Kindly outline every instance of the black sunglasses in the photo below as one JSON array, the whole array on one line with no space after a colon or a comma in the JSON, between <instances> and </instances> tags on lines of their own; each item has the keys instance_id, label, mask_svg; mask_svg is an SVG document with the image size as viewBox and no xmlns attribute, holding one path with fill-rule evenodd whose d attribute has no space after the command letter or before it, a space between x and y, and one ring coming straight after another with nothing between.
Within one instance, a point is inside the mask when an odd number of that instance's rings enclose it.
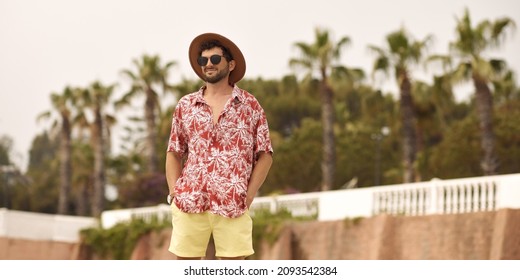
<instances>
[{"instance_id":1,"label":"black sunglasses","mask_svg":"<svg viewBox=\"0 0 520 280\"><path fill-rule=\"evenodd\" d=\"M218 65L221 61L222 57L224 57L225 56L215 54L208 58L209 57L200 56L198 57L197 62L199 66L206 66L208 62L209 59L213 65Z\"/></svg>"}]
</instances>

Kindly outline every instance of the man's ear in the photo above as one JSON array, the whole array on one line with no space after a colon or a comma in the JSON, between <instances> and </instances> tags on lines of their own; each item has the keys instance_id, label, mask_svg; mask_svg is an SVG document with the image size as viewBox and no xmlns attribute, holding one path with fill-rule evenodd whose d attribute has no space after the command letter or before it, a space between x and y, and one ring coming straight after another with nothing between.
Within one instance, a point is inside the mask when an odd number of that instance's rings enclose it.
<instances>
[{"instance_id":1,"label":"man's ear","mask_svg":"<svg viewBox=\"0 0 520 280\"><path fill-rule=\"evenodd\" d=\"M236 64L235 60L231 60L229 63L229 70L230 72L235 69Z\"/></svg>"}]
</instances>

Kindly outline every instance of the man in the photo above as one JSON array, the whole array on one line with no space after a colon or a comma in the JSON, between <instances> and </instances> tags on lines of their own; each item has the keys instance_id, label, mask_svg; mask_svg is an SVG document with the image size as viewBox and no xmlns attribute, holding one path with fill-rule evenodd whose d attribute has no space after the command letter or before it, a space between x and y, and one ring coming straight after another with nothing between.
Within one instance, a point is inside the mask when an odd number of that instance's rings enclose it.
<instances>
[{"instance_id":1,"label":"man","mask_svg":"<svg viewBox=\"0 0 520 280\"><path fill-rule=\"evenodd\" d=\"M267 120L263 109L254 96L235 85L244 76L246 67L244 56L238 47L230 40L218 34L206 33L198 36L191 43L189 49L189 57L192 68L206 84L198 91L187 95L180 99L175 109L166 157L166 174L169 190L168 201L172 209L172 233L169 251L176 255L178 259L202 259L205 255L211 234L215 244L216 257L220 259L243 259L254 253L252 243L252 222L248 210L258 190L264 181L272 164L272 149Z\"/></svg>"}]
</instances>

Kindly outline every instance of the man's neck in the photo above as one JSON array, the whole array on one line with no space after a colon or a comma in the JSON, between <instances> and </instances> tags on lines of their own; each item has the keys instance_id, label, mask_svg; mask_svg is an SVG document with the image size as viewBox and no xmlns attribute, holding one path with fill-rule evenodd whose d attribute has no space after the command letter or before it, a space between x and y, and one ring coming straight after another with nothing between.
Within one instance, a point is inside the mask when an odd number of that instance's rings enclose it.
<instances>
[{"instance_id":1,"label":"man's neck","mask_svg":"<svg viewBox=\"0 0 520 280\"><path fill-rule=\"evenodd\" d=\"M228 95L232 93L233 88L232 86L228 84L227 80L223 80L217 83L206 83L206 88L204 92L204 95L209 96L217 96Z\"/></svg>"}]
</instances>

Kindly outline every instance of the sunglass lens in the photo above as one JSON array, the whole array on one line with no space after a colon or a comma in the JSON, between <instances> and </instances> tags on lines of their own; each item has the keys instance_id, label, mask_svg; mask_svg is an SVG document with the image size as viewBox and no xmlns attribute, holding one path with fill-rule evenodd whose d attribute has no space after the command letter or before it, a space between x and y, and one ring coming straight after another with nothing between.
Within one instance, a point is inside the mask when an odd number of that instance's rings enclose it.
<instances>
[{"instance_id":1,"label":"sunglass lens","mask_svg":"<svg viewBox=\"0 0 520 280\"><path fill-rule=\"evenodd\" d=\"M206 57L201 56L199 57L198 57L197 61L200 67L201 66L206 66L207 62L208 62L208 58Z\"/></svg>"},{"instance_id":2,"label":"sunglass lens","mask_svg":"<svg viewBox=\"0 0 520 280\"><path fill-rule=\"evenodd\" d=\"M200 56L198 57L197 62L199 65L200 66L206 66L208 62L209 59L213 65L218 65L221 61L222 56L218 55L212 55L208 60L208 57Z\"/></svg>"},{"instance_id":3,"label":"sunglass lens","mask_svg":"<svg viewBox=\"0 0 520 280\"><path fill-rule=\"evenodd\" d=\"M221 61L221 56L219 55L212 55L210 58L212 64L214 65L218 65Z\"/></svg>"}]
</instances>

